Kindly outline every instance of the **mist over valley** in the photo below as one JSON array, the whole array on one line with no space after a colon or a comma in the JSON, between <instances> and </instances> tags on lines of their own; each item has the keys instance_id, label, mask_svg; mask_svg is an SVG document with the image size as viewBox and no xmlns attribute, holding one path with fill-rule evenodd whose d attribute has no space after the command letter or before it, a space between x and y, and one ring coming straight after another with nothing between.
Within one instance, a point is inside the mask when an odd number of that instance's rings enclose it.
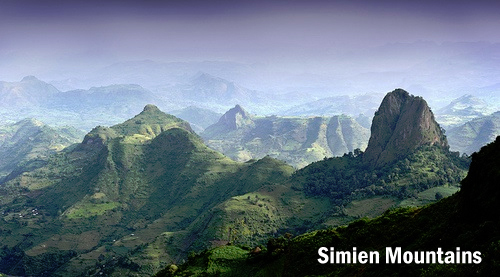
<instances>
[{"instance_id":1,"label":"mist over valley","mask_svg":"<svg viewBox=\"0 0 500 277\"><path fill-rule=\"evenodd\" d=\"M499 4L488 1L355 1L141 1L50 1L19 0L0 3L0 233L0 276L390 276L484 276L499 271L498 244L499 230L500 72ZM357 250L383 254L386 249L404 249L403 263L362 263L346 258ZM328 248L345 262L320 262ZM428 263L417 262L426 253Z\"/></svg>"}]
</instances>

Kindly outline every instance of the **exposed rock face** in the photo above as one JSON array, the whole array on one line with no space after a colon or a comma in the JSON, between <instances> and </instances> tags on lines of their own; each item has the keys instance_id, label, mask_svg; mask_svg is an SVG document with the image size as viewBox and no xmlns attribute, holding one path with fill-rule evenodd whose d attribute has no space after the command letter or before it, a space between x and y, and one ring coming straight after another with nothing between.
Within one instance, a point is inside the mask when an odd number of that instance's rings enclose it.
<instances>
[{"instance_id":1,"label":"exposed rock face","mask_svg":"<svg viewBox=\"0 0 500 277\"><path fill-rule=\"evenodd\" d=\"M299 168L326 157L341 156L358 148L365 150L369 137L369 130L361 126L351 117L344 115L329 117L280 117L276 116L258 117L251 117L238 105L220 118L219 122L208 127L201 135L210 147L237 161L246 161L252 159L259 159L267 155L284 161Z\"/></svg>"},{"instance_id":2,"label":"exposed rock face","mask_svg":"<svg viewBox=\"0 0 500 277\"><path fill-rule=\"evenodd\" d=\"M366 148L368 139L370 135L369 130L361 126L351 117L343 115L332 117L329 122L326 135L329 147L333 156L341 156L345 153L351 152L358 148L362 150Z\"/></svg>"},{"instance_id":3,"label":"exposed rock face","mask_svg":"<svg viewBox=\"0 0 500 277\"><path fill-rule=\"evenodd\" d=\"M225 113L213 127L219 131L223 130L228 131L236 130L241 128L244 126L251 126L251 127L255 126L251 115L244 110L240 105L236 105L236 106ZM210 132L210 127L206 130Z\"/></svg>"},{"instance_id":4,"label":"exposed rock face","mask_svg":"<svg viewBox=\"0 0 500 277\"><path fill-rule=\"evenodd\" d=\"M397 89L387 94L381 104L373 119L371 130L371 136L363 159L372 166L376 167L385 165L400 157L404 157L412 150L424 145L438 145L447 148L449 147L446 137L438 124L435 120L432 112L424 99L420 97L416 97L401 89Z\"/></svg>"}]
</instances>

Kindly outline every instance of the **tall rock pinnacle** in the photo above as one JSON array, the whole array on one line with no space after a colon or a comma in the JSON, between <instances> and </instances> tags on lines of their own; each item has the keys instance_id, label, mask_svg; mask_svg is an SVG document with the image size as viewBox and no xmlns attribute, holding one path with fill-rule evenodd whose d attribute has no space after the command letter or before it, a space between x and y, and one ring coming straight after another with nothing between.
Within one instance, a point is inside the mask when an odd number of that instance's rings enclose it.
<instances>
[{"instance_id":1,"label":"tall rock pinnacle","mask_svg":"<svg viewBox=\"0 0 500 277\"><path fill-rule=\"evenodd\" d=\"M373 119L371 129L371 136L363 158L365 162L376 167L382 166L408 154L413 150L423 145L438 145L447 148L449 147L446 137L438 124L435 120L432 112L424 99L420 97L416 97L401 89L396 89L385 96Z\"/></svg>"}]
</instances>

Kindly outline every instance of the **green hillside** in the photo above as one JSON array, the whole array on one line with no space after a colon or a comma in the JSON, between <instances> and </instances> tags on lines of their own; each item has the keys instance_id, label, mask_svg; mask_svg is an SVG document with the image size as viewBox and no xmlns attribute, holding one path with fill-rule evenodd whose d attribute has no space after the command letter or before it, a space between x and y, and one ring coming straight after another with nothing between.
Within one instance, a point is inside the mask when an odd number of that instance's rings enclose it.
<instances>
[{"instance_id":1,"label":"green hillside","mask_svg":"<svg viewBox=\"0 0 500 277\"><path fill-rule=\"evenodd\" d=\"M343 227L315 231L293 238L286 236L269 240L264 250L252 255L250 249L233 246L224 246L204 251L190 258L185 264L169 266L155 276L403 276L489 276L500 269L498 252L500 231L498 195L500 194L497 182L500 169L498 153L500 153L500 136L495 142L485 147L479 153L474 154L469 174L462 182L463 189L452 196L422 208L402 208L389 210L375 220L361 219ZM318 260L326 260L317 251L322 247L333 247L339 251L347 251L354 252L353 247L360 251L373 251L379 253L379 262L356 263L352 260L345 263L321 264ZM386 260L391 254L385 251L387 247L394 249L401 247L403 253L409 250L414 258L422 253L442 250L442 257L429 255L428 261L422 263L417 259L409 261L409 254L402 255L401 262Z\"/></svg>"},{"instance_id":2,"label":"green hillside","mask_svg":"<svg viewBox=\"0 0 500 277\"><path fill-rule=\"evenodd\" d=\"M55 128L48 126L41 122L35 119L25 119L13 124L0 126L0 181L5 178L11 179L26 170L42 166L51 155L74 143L80 142L83 135L81 132L71 127Z\"/></svg>"},{"instance_id":3,"label":"green hillside","mask_svg":"<svg viewBox=\"0 0 500 277\"><path fill-rule=\"evenodd\" d=\"M382 166L374 167L364 157L365 153L359 150L337 157L316 162L296 172L285 182L232 198L215 207L212 212L213 216L209 224L216 227L216 231L206 232L206 237L224 237L222 241L214 242L212 246L229 242L234 244L253 246L266 243L266 236L274 236L288 232L298 234L311 230L343 225L365 216L374 217L379 215L389 208L408 206L421 206L451 195L459 190L459 183L466 175L470 160L466 157L460 157L443 146L431 144L433 140L417 139L408 136L409 140L403 142L410 146L408 152ZM391 105L381 106L380 113L385 113L385 109L391 109ZM414 130L406 130L415 133L420 132L418 124ZM374 135L371 140L375 141L381 139ZM388 147L384 151L393 151ZM412 117L409 113L404 117ZM412 116L418 118L418 113ZM419 110L426 111L425 107Z\"/></svg>"},{"instance_id":4,"label":"green hillside","mask_svg":"<svg viewBox=\"0 0 500 277\"><path fill-rule=\"evenodd\" d=\"M97 127L87 135L82 143L50 158L47 165L33 171L25 173L1 186L2 200L0 211L4 214L0 224L2 248L0 271L12 275L63 276L85 276L104 272L113 276L136 274L147 276L159 270L166 263L179 260L186 256L189 250L207 246L198 237L207 226L205 218L212 216L208 211L220 203L234 196L244 194L264 186L281 182L293 173L293 168L280 162L267 158L263 160L243 164L237 163L205 146L184 121L163 113L153 106L148 105L141 114L121 124L110 127ZM48 255L60 257L42 268L32 261Z\"/></svg>"},{"instance_id":5,"label":"green hillside","mask_svg":"<svg viewBox=\"0 0 500 277\"><path fill-rule=\"evenodd\" d=\"M169 264L180 264L194 253L224 245L238 245L248 249L260 245L262 250L272 236L271 243L265 248L280 252L293 234L344 225L364 217L376 217L388 209L403 206L421 206L452 194L459 189L458 182L465 176L469 162L467 158L448 151L444 136L437 134L442 141L436 144L433 136L427 136L427 129L440 130L425 102L399 90L388 95L398 94L403 100L419 104L407 110L398 102L381 105L378 114L393 122L387 111L399 110L392 116L396 118L421 118L425 124L403 129L409 136L383 136L395 138L382 151L393 152L392 143L403 143L407 151L391 159L384 158L384 165L374 166L361 150L356 150L341 157L326 159L312 164L298 171L285 163L270 157L239 163L207 147L184 121L163 113L150 104L138 115L124 123L109 127L98 126L85 136L83 142L52 156L43 167L24 173L0 186L1 237L0 271L12 275L63 276L151 276ZM304 141L313 145L320 141L329 143L318 135L318 130L325 130L327 125L322 118L310 118L305 128ZM257 121L236 111L235 118L226 117L220 120L226 127L240 130ZM240 258L243 251L229 246L233 254ZM383 144L383 139L375 133L370 140ZM43 266L37 264L46 257L55 257ZM341 118L329 125L338 129ZM226 258L225 250L207 250L216 252ZM373 158L378 156L377 149L372 149Z\"/></svg>"}]
</instances>

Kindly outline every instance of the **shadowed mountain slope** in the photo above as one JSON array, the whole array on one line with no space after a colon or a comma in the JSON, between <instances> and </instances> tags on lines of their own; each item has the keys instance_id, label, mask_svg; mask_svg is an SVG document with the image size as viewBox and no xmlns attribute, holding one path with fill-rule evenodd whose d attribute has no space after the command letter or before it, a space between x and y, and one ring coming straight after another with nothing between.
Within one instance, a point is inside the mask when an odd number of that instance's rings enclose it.
<instances>
[{"instance_id":1,"label":"shadowed mountain slope","mask_svg":"<svg viewBox=\"0 0 500 277\"><path fill-rule=\"evenodd\" d=\"M464 176L468 163L441 146L425 144L419 146L402 158L372 170L363 159L364 152L357 150L343 156L314 163L295 173L292 167L270 157L238 163L206 147L185 122L162 113L155 106L146 106L139 115L123 123L110 127L97 127L86 136L83 142L54 156L41 168L24 173L0 187L1 200L0 209L4 216L0 221L2 249L0 253L0 271L13 275L87 276L92 275L123 276L149 276L170 263L180 263L190 250L197 251L213 246L236 242L251 245L264 243L268 237L290 232L299 233L325 226L339 226L361 217L378 215L391 206L420 205L436 200L437 192L448 195L456 191L455 184ZM313 145L320 142L318 130L326 131L329 124L336 130L340 121L326 122L321 118L307 118L303 126L304 143ZM240 124L227 124L228 128L243 130L253 122L257 127L258 118L244 118L237 107L232 119L241 116Z\"/></svg>"},{"instance_id":2,"label":"shadowed mountain slope","mask_svg":"<svg viewBox=\"0 0 500 277\"><path fill-rule=\"evenodd\" d=\"M421 206L435 201L441 197L450 195L457 191L459 181L466 175L468 160L450 152L446 148L436 145L422 144L409 151L405 157L395 159L389 164L373 168L363 159L364 153L360 151L354 151L343 156L327 159L313 163L300 170L296 171L288 181L234 197L213 208L210 225L216 227L203 233L203 237L223 237L222 244L230 242L234 245L245 245L244 249L265 244L265 236L275 236L289 232L293 234L302 233L308 230L345 225L361 217L375 217L392 207ZM261 264L257 263L254 268L248 267L248 250L231 246L208 250L202 254L201 258L189 264L188 269L179 274L203 274L209 272L228 272L228 276L251 276L257 273ZM280 245L289 240L285 238L270 241L277 253L284 250ZM212 266L205 263L206 259L221 261ZM262 257L261 261L274 258L275 253L270 256ZM231 262L237 262L239 269L231 268ZM262 275L274 275L271 268ZM293 275L293 271L285 270L286 274ZM211 256L217 252L222 256Z\"/></svg>"}]
</instances>

